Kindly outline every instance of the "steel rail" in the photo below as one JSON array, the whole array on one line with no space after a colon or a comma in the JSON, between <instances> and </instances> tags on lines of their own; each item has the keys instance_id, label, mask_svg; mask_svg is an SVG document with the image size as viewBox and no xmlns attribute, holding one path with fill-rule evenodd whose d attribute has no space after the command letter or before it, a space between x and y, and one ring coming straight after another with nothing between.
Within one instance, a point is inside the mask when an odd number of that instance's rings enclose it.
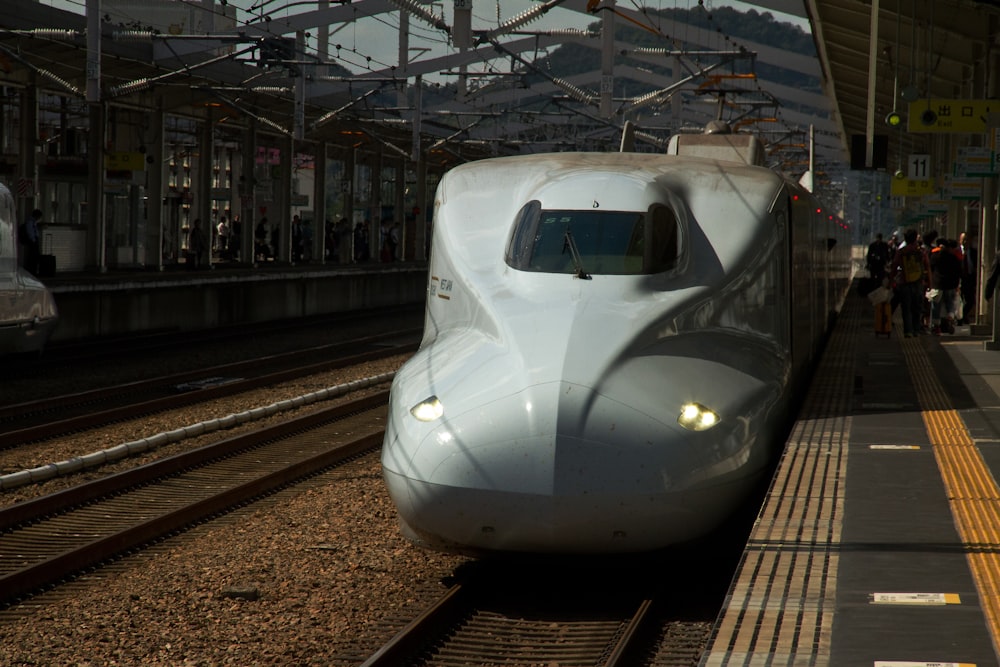
<instances>
[{"instance_id":1,"label":"steel rail","mask_svg":"<svg viewBox=\"0 0 1000 667\"><path fill-rule=\"evenodd\" d=\"M317 473L342 461L379 446L385 433L379 429L340 446L322 447L320 451L246 481L236 483L217 493L179 505L154 518L143 518L122 529L108 533L75 547L64 548L56 536L40 537L36 546L43 549L55 546L50 555L0 576L0 604L10 604L83 570L160 539L177 531ZM72 509L89 506L104 500L115 500L126 494L150 488L158 482L169 482L192 470L249 452L255 455L266 445L387 404L389 392L382 392L353 402L317 411L267 428L232 438L53 494L0 509L0 548L6 542L16 543L19 552L30 553L20 542L22 530L65 515ZM146 508L136 507L135 511L142 513Z\"/></svg>"},{"instance_id":2,"label":"steel rail","mask_svg":"<svg viewBox=\"0 0 1000 667\"><path fill-rule=\"evenodd\" d=\"M394 667L405 664L423 664L421 659L433 654L435 664L458 664L458 660L468 660L470 664L493 664L499 654L518 657L516 664L587 664L602 667L623 667L635 665L654 640L654 631L660 629L660 621L653 612L655 599L642 599L630 616L608 618L599 597L595 602L595 613L592 619L568 619L561 615L536 614L530 599L525 598L523 614L516 612L501 614L490 610L488 584L476 580L454 585L366 660L360 667Z\"/></svg>"},{"instance_id":3,"label":"steel rail","mask_svg":"<svg viewBox=\"0 0 1000 667\"><path fill-rule=\"evenodd\" d=\"M317 373L345 367L394 355L416 351L418 343L411 343L332 359L247 378L235 378L229 381L195 390L89 412L85 414L33 425L0 433L0 448L10 448L71 433L83 431L107 424L174 409L279 383ZM83 400L107 400L112 397L132 395L197 378L202 379L221 372L233 372L248 368L253 362L240 362L194 372L156 378L142 383L131 383L89 393L85 396L79 394L69 395L79 402ZM356 341L344 345L355 349L358 345L371 344L371 339L364 342ZM52 407L45 401L37 401L31 405ZM27 412L30 404L21 404L20 409Z\"/></svg>"}]
</instances>

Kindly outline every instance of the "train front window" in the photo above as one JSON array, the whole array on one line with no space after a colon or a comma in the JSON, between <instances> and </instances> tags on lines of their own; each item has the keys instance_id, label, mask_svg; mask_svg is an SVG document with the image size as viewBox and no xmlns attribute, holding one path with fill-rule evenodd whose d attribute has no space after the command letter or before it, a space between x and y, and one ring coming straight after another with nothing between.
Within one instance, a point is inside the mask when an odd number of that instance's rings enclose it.
<instances>
[{"instance_id":1,"label":"train front window","mask_svg":"<svg viewBox=\"0 0 1000 667\"><path fill-rule=\"evenodd\" d=\"M512 268L525 271L574 274L582 270L591 275L638 275L659 273L673 268L677 264L679 231L676 215L668 206L656 205L643 212L588 210L543 210L538 201L531 201L521 209L507 250L506 261ZM574 242L579 254L579 268L574 260Z\"/></svg>"}]
</instances>

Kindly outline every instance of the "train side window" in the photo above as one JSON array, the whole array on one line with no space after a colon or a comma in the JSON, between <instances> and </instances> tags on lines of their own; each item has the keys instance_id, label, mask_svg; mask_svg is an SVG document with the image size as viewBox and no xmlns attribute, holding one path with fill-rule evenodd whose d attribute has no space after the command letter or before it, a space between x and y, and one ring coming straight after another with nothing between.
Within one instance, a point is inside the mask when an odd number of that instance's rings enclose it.
<instances>
[{"instance_id":1,"label":"train side window","mask_svg":"<svg viewBox=\"0 0 1000 667\"><path fill-rule=\"evenodd\" d=\"M649 274L659 273L673 268L677 264L678 248L678 231L679 227L676 215L672 209L661 204L653 204L647 214L644 224L635 226L626 256L626 265L634 269L626 272Z\"/></svg>"},{"instance_id":2,"label":"train side window","mask_svg":"<svg viewBox=\"0 0 1000 667\"><path fill-rule=\"evenodd\" d=\"M673 209L661 205L655 212L653 229L659 252L658 258L661 263L660 270L665 270L677 266L679 250L679 234L680 224Z\"/></svg>"},{"instance_id":3,"label":"train side window","mask_svg":"<svg viewBox=\"0 0 1000 667\"><path fill-rule=\"evenodd\" d=\"M505 258L506 263L513 268L523 270L530 270L529 263L536 237L541 204L536 200L532 200L523 206L517 216L512 237L508 246Z\"/></svg>"}]
</instances>

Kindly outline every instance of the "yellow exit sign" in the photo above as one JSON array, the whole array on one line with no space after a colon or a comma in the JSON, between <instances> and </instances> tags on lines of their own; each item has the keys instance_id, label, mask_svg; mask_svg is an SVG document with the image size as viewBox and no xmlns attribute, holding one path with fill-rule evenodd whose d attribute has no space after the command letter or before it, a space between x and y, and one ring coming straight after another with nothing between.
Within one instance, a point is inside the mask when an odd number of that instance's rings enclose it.
<instances>
[{"instance_id":1,"label":"yellow exit sign","mask_svg":"<svg viewBox=\"0 0 1000 667\"><path fill-rule=\"evenodd\" d=\"M986 133L988 114L1000 111L1000 100L931 98L909 102L907 124L907 130L912 133Z\"/></svg>"}]
</instances>

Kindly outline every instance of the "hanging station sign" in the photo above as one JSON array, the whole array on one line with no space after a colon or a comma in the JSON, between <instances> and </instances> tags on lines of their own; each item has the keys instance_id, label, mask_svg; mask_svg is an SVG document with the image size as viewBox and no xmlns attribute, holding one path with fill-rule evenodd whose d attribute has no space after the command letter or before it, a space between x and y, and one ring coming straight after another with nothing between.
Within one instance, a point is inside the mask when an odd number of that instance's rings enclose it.
<instances>
[{"instance_id":1,"label":"hanging station sign","mask_svg":"<svg viewBox=\"0 0 1000 667\"><path fill-rule=\"evenodd\" d=\"M912 133L986 133L990 113L1000 111L1000 100L928 98L910 102L907 117L907 130Z\"/></svg>"}]
</instances>

